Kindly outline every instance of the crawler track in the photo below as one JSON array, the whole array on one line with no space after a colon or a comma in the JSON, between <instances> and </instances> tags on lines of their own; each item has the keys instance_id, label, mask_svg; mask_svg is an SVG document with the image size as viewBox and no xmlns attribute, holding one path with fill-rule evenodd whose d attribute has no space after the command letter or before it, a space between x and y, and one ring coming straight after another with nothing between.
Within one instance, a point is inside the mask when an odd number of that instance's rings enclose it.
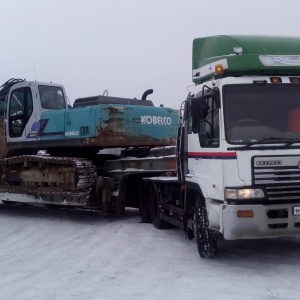
<instances>
[{"instance_id":1,"label":"crawler track","mask_svg":"<svg viewBox=\"0 0 300 300\"><path fill-rule=\"evenodd\" d=\"M71 205L78 206L93 206L96 200L95 193L95 185L97 174L96 166L90 161L82 158L60 157L54 157L38 155L25 155L0 160L1 173L0 190L0 200L20 202L30 202L46 204Z\"/></svg>"}]
</instances>

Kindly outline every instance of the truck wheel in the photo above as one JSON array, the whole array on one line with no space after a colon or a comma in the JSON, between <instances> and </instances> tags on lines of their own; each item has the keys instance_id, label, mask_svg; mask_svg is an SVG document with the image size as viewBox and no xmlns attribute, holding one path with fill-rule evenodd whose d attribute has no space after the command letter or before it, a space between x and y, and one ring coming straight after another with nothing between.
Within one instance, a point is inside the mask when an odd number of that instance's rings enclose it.
<instances>
[{"instance_id":1,"label":"truck wheel","mask_svg":"<svg viewBox=\"0 0 300 300\"><path fill-rule=\"evenodd\" d=\"M200 257L205 258L211 258L215 255L217 247L217 242L212 236L212 231L208 227L209 224L208 219L207 209L205 203L205 201L201 195L197 195L196 199L195 208L195 222L196 228L195 232L197 243L198 250Z\"/></svg>"},{"instance_id":2,"label":"truck wheel","mask_svg":"<svg viewBox=\"0 0 300 300\"><path fill-rule=\"evenodd\" d=\"M160 196L158 190L153 183L153 187L151 189L149 197L149 208L151 220L155 228L160 229L164 229L168 227L168 223L162 220L160 216L161 212L160 205Z\"/></svg>"},{"instance_id":3,"label":"truck wheel","mask_svg":"<svg viewBox=\"0 0 300 300\"><path fill-rule=\"evenodd\" d=\"M140 186L139 193L139 212L141 220L144 223L151 223L151 219L149 207L149 189L147 185L143 182L142 181Z\"/></svg>"}]
</instances>

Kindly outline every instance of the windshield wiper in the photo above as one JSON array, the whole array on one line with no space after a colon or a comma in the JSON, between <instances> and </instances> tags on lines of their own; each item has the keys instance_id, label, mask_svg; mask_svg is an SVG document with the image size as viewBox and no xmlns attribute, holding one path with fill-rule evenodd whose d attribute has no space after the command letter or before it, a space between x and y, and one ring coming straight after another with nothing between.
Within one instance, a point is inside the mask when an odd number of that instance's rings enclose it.
<instances>
[{"instance_id":1,"label":"windshield wiper","mask_svg":"<svg viewBox=\"0 0 300 300\"><path fill-rule=\"evenodd\" d=\"M284 146L289 146L295 143L300 143L300 139L296 138L292 138L278 137L274 137L270 136L272 137L266 137L260 140L253 142L248 143L244 146L240 148L246 148L250 147L254 145L262 144L265 142L275 141L279 143L283 143L287 145Z\"/></svg>"}]
</instances>

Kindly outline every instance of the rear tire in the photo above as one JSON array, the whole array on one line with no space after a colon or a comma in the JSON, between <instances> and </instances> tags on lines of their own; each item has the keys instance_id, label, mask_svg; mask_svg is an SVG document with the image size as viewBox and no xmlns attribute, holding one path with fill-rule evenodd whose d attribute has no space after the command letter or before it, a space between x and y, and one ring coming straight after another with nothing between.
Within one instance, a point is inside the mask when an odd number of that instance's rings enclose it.
<instances>
[{"instance_id":1,"label":"rear tire","mask_svg":"<svg viewBox=\"0 0 300 300\"><path fill-rule=\"evenodd\" d=\"M161 215L160 200L160 195L158 190L154 183L153 185L150 192L149 199L149 208L151 220L155 228L160 229L164 229L168 227L169 227L168 223L162 220L160 216Z\"/></svg>"},{"instance_id":2,"label":"rear tire","mask_svg":"<svg viewBox=\"0 0 300 300\"><path fill-rule=\"evenodd\" d=\"M195 232L197 243L198 251L201 258L211 258L215 256L217 248L217 241L212 237L212 232L209 228L209 224L207 210L206 206L205 201L201 195L197 195L196 199L195 208L195 222L196 228Z\"/></svg>"}]
</instances>

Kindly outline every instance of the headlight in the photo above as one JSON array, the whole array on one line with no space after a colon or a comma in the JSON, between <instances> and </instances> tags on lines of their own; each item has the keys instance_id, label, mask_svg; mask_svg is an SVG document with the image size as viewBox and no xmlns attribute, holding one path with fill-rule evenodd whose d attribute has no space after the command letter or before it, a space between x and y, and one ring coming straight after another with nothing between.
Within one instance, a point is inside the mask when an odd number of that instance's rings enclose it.
<instances>
[{"instance_id":1,"label":"headlight","mask_svg":"<svg viewBox=\"0 0 300 300\"><path fill-rule=\"evenodd\" d=\"M231 189L225 188L225 198L230 199L241 199L239 200L248 199L254 199L263 198L265 197L264 193L262 189Z\"/></svg>"}]
</instances>

